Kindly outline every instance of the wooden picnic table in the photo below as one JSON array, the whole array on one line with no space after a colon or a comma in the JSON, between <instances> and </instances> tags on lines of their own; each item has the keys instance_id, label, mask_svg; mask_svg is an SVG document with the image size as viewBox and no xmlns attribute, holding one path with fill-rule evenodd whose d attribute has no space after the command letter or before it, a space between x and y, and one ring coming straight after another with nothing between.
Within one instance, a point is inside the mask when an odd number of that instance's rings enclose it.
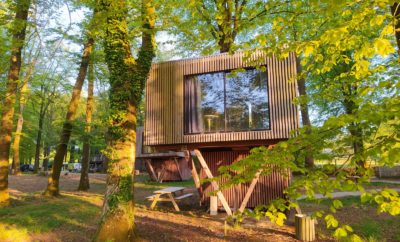
<instances>
[{"instance_id":1,"label":"wooden picnic table","mask_svg":"<svg viewBox=\"0 0 400 242\"><path fill-rule=\"evenodd\" d=\"M173 205L176 211L180 211L179 207L176 202L176 200L180 200L189 197L193 195L192 193L183 194L183 189L184 191L185 187L170 187L155 191L154 190L154 195L147 197L148 199L153 201L150 207L152 210L156 206L157 202L164 201L171 202ZM176 196L177 194L178 193L182 194L180 196Z\"/></svg>"}]
</instances>

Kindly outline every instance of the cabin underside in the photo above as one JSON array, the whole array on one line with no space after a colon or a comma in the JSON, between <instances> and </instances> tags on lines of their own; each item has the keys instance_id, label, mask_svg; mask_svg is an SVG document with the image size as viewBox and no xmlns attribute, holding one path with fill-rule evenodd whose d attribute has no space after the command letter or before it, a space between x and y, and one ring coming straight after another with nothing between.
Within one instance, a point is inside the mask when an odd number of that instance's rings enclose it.
<instances>
[{"instance_id":1,"label":"cabin underside","mask_svg":"<svg viewBox=\"0 0 400 242\"><path fill-rule=\"evenodd\" d=\"M145 161L146 169L149 174L152 181L160 182L177 181L185 181L191 179L191 172L189 168L187 159L180 157L171 157L169 158L160 158L146 159Z\"/></svg>"},{"instance_id":2,"label":"cabin underside","mask_svg":"<svg viewBox=\"0 0 400 242\"><path fill-rule=\"evenodd\" d=\"M262 204L269 204L273 199L284 198L284 191L288 186L290 182L290 176L280 174L276 169L272 173L266 176L260 176L256 182L254 189L251 193L250 197L245 207L248 208L252 208ZM218 167L229 165L248 156L250 151L222 150L223 151L217 149L213 150L208 149L201 152L209 168L214 176L219 176ZM247 193L248 193L251 182L247 182L224 190L222 192L230 207L235 210L240 207ZM207 183L202 185L200 193L201 201L202 203L209 204L210 194L214 190L210 183ZM204 169L200 169L200 178L202 179L207 178ZM219 184L222 184L227 180L223 178L219 180ZM217 206L222 207L220 200Z\"/></svg>"},{"instance_id":3,"label":"cabin underside","mask_svg":"<svg viewBox=\"0 0 400 242\"><path fill-rule=\"evenodd\" d=\"M206 164L206 168L192 161L193 157L179 157L179 164L171 158L157 159L147 160L148 165L150 161L153 167L146 166L152 180L157 181L162 174L163 181L181 181L182 174L183 170L187 179L191 179L196 171L201 183L198 189L201 204L210 205L210 196L215 190L211 183L203 181L208 178L205 170L209 169L214 177L220 176L218 171L219 167L232 164L246 157L250 154L250 149L257 146L269 146L275 144L278 140L272 141L270 140L262 142L230 142L214 144L206 143L193 145L154 147L159 153L168 150L186 150L188 151L199 150ZM263 176L259 176L256 180L238 185L221 191L228 205L231 209L236 210L241 207L246 196L249 196L245 204L245 208L253 208L259 205L268 205L272 200L285 197L284 191L289 185L291 177L288 173L282 174L277 170L273 170L269 175ZM227 181L224 177L216 182L220 185ZM223 208L222 202L218 198L218 207ZM253 189L251 184L254 182ZM195 164L195 169L192 168ZM160 173L164 170L163 174Z\"/></svg>"}]
</instances>

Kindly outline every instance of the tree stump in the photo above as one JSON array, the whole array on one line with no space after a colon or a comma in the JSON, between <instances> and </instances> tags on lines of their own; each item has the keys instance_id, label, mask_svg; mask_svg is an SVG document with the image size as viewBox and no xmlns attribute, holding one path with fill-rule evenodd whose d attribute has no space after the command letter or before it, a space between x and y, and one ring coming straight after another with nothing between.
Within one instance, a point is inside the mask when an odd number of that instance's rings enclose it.
<instances>
[{"instance_id":1,"label":"tree stump","mask_svg":"<svg viewBox=\"0 0 400 242\"><path fill-rule=\"evenodd\" d=\"M315 239L315 219L313 219L305 214L296 214L295 217L295 227L296 237L298 240L305 241L314 241Z\"/></svg>"}]
</instances>

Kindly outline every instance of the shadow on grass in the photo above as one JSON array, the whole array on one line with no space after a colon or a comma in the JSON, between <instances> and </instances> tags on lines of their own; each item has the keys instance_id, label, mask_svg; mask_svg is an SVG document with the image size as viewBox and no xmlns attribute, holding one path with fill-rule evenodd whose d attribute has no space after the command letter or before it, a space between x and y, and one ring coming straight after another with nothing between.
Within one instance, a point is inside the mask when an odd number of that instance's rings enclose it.
<instances>
[{"instance_id":1,"label":"shadow on grass","mask_svg":"<svg viewBox=\"0 0 400 242\"><path fill-rule=\"evenodd\" d=\"M62 227L62 230L68 231L81 232L85 237L89 236L88 232L90 233L96 226L96 222L100 214L101 196L95 195L86 195L82 193L74 194L65 192L62 196L54 198L50 198L37 194L14 198L10 206L2 208L0 208L0 224L4 228L12 228L16 230L26 231L31 234L48 232Z\"/></svg>"}]
</instances>

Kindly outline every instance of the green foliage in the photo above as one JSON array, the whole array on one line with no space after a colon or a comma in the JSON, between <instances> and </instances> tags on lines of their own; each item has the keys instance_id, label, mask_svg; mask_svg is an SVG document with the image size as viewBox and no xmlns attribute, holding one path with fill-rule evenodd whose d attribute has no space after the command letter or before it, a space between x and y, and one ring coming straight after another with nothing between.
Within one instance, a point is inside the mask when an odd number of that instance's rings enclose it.
<instances>
[{"instance_id":1,"label":"green foliage","mask_svg":"<svg viewBox=\"0 0 400 242\"><path fill-rule=\"evenodd\" d=\"M309 103L319 115L310 133L307 127L294 131L292 139L280 142L274 147L253 149L248 157L220 170L228 181L223 187L251 181L258 171L267 176L273 167L284 176L288 176L288 171L300 174L300 178L293 181L285 192L289 200L281 206L294 207L298 205L297 199L304 195L308 199L314 199L317 193L331 199L334 191L359 191L363 192L362 201L372 201L378 204L378 211L395 215L399 214L399 197L397 193L387 189L377 193L366 192L364 188L373 174L373 170L368 166L370 160L377 164L392 166L400 160L400 120L400 80L398 75L400 68L395 51L397 46L394 40L393 19L389 9L392 2L386 1L325 1L319 2L292 1L280 5L274 1L268 1L265 5L266 9L272 9L283 13L264 20L264 24L270 24L271 31L260 33L243 45L244 48L255 46L269 54L275 53L278 57L287 57L289 53L294 51L301 60L302 71L297 78L305 78L309 92L306 100L301 96L296 102ZM338 238L346 237L355 241L359 240L349 226L340 224L333 214L345 204L338 200L328 200L331 214L325 214L318 210L313 216L324 217L328 227L336 228L334 235ZM310 169L304 168L304 158L309 155L325 161L323 165ZM277 221L279 211L275 205L258 214L270 217L272 221ZM345 159L340 168L334 164L334 159ZM359 175L359 179L351 179L354 174Z\"/></svg>"}]
</instances>

